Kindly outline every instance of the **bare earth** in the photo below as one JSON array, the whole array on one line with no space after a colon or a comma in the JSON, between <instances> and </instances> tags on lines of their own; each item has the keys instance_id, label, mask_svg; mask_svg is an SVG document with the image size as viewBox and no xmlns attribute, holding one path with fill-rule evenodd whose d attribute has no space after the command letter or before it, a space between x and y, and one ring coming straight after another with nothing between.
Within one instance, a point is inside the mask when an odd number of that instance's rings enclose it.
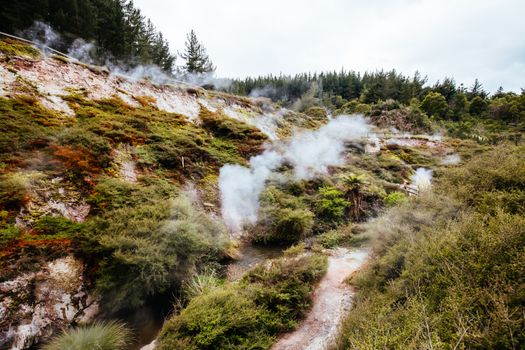
<instances>
[{"instance_id":1,"label":"bare earth","mask_svg":"<svg viewBox=\"0 0 525 350\"><path fill-rule=\"evenodd\" d=\"M314 293L313 300L313 307L307 317L299 326L296 330L281 337L278 341L272 348L272 350L322 350L326 349L336 335L338 330L338 326L350 308L354 294L353 289L348 285L344 281L347 277L360 268L365 262L368 256L367 249L350 250L342 248L337 248L329 258L329 263L327 272Z\"/></svg>"}]
</instances>

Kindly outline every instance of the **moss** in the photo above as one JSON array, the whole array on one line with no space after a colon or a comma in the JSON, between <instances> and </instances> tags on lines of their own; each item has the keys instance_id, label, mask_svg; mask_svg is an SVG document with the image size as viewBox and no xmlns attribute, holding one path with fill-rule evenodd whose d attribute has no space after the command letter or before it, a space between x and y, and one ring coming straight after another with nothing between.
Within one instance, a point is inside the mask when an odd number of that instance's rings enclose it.
<instances>
[{"instance_id":1,"label":"moss","mask_svg":"<svg viewBox=\"0 0 525 350\"><path fill-rule=\"evenodd\" d=\"M40 51L29 44L24 42L12 39L2 39L0 42L0 51L9 57L15 56L20 57L32 59L36 59L40 57Z\"/></svg>"},{"instance_id":2,"label":"moss","mask_svg":"<svg viewBox=\"0 0 525 350\"><path fill-rule=\"evenodd\" d=\"M56 54L52 54L50 57L58 61L66 64L70 63L70 59L67 57L60 55Z\"/></svg>"}]
</instances>

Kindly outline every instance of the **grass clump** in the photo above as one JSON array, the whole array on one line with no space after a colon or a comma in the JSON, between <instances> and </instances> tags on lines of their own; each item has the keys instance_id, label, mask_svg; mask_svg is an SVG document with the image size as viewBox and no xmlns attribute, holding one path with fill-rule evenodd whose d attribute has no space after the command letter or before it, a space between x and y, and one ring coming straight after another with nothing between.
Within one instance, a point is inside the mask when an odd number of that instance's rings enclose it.
<instances>
[{"instance_id":1,"label":"grass clump","mask_svg":"<svg viewBox=\"0 0 525 350\"><path fill-rule=\"evenodd\" d=\"M87 326L83 326L64 331L59 335L54 338L47 344L42 347L43 350L62 350L66 349L71 350L122 350L127 349L131 342L132 336L131 332L123 324L115 322L100 322Z\"/></svg>"},{"instance_id":2,"label":"grass clump","mask_svg":"<svg viewBox=\"0 0 525 350\"><path fill-rule=\"evenodd\" d=\"M292 329L310 306L310 296L315 284L326 271L327 261L326 256L316 255L303 255L292 258L283 258L258 266L244 276L239 282L227 284L222 288L212 289L192 299L186 308L165 323L158 340L158 349L269 349L279 333Z\"/></svg>"}]
</instances>

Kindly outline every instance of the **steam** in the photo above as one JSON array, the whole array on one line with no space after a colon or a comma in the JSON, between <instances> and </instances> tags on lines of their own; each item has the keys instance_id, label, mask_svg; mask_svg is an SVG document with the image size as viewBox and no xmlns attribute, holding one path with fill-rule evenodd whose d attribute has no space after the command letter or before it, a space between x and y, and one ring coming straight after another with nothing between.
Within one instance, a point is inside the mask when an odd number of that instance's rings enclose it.
<instances>
[{"instance_id":1,"label":"steam","mask_svg":"<svg viewBox=\"0 0 525 350\"><path fill-rule=\"evenodd\" d=\"M355 141L367 135L370 129L369 125L365 121L362 117L354 117L342 116L332 120L328 124L315 131L307 132L294 136L284 151L284 157L294 167L295 175L298 179L307 179L319 174L327 172L329 166L338 166L344 164L344 157L343 152L345 148L345 142Z\"/></svg>"},{"instance_id":2,"label":"steam","mask_svg":"<svg viewBox=\"0 0 525 350\"><path fill-rule=\"evenodd\" d=\"M233 80L226 78L220 78L216 77L213 71L208 73L185 73L176 75L177 79L181 80L187 83L192 85L205 86L209 86L215 89L223 90L227 90L230 86Z\"/></svg>"},{"instance_id":3,"label":"steam","mask_svg":"<svg viewBox=\"0 0 525 350\"><path fill-rule=\"evenodd\" d=\"M52 27L45 23L36 20L33 25L27 29L18 33L18 35L34 42L39 49L46 55L52 52L49 48L66 51L68 56L80 62L92 65L104 62L111 74L124 77L131 80L137 81L146 79L158 85L173 83L185 83L190 85L205 86L210 86L216 89L228 89L231 84L231 79L221 78L215 77L213 72L207 73L184 73L179 67L177 72L173 73L168 73L155 64L135 65L125 64L105 54L105 60L101 57L97 58L98 49L95 43L78 38L69 45L66 42Z\"/></svg>"},{"instance_id":4,"label":"steam","mask_svg":"<svg viewBox=\"0 0 525 350\"><path fill-rule=\"evenodd\" d=\"M219 178L219 186L222 204L222 215L227 225L232 232L240 232L244 224L252 224L256 223L259 206L259 197L264 188L266 182L280 165L286 163L292 166L294 177L300 179L309 179L321 174L328 172L329 167L343 165L345 161L344 152L346 143L355 142L365 137L371 128L362 116L351 116L341 115L334 119L324 126L314 131L307 131L294 135L288 142L278 143L261 155L250 158L249 168L237 165L226 165L221 168Z\"/></svg>"},{"instance_id":5,"label":"steam","mask_svg":"<svg viewBox=\"0 0 525 350\"><path fill-rule=\"evenodd\" d=\"M94 58L94 54L96 50L96 45L92 42L87 42L80 38L75 39L68 50L67 55L72 57L76 59L81 62L89 64L94 64L95 62Z\"/></svg>"},{"instance_id":6,"label":"steam","mask_svg":"<svg viewBox=\"0 0 525 350\"><path fill-rule=\"evenodd\" d=\"M446 156L441 160L441 164L444 165L456 165L460 163L461 159L459 155L457 154L451 154Z\"/></svg>"},{"instance_id":7,"label":"steam","mask_svg":"<svg viewBox=\"0 0 525 350\"><path fill-rule=\"evenodd\" d=\"M420 192L430 189L431 186L432 174L433 173L431 169L422 168L418 168L415 173L411 178L412 182L410 186L414 189Z\"/></svg>"},{"instance_id":8,"label":"steam","mask_svg":"<svg viewBox=\"0 0 525 350\"><path fill-rule=\"evenodd\" d=\"M166 84L173 82L174 78L168 74L156 65L140 65L132 67L127 67L113 62L107 59L106 65L112 75L121 76L133 81L149 80L155 84L159 85Z\"/></svg>"},{"instance_id":9,"label":"steam","mask_svg":"<svg viewBox=\"0 0 525 350\"><path fill-rule=\"evenodd\" d=\"M282 155L274 151L267 151L262 154L250 159L250 167L248 168L238 165L226 165L221 168L219 178L219 187L221 194L222 212L223 218L226 224L232 232L238 232L242 229L242 225L247 223L254 224L257 219L257 214L259 207L259 196L263 189L266 181L272 173L282 162Z\"/></svg>"},{"instance_id":10,"label":"steam","mask_svg":"<svg viewBox=\"0 0 525 350\"><path fill-rule=\"evenodd\" d=\"M47 24L40 21L35 21L32 26L22 31L17 33L18 35L34 42L44 54L49 54L48 47L56 48L61 46L64 44L62 39L60 35L52 29L52 27Z\"/></svg>"},{"instance_id":11,"label":"steam","mask_svg":"<svg viewBox=\"0 0 525 350\"><path fill-rule=\"evenodd\" d=\"M249 95L250 97L254 98L265 97L274 99L277 94L278 96L278 91L273 87L268 85L262 88L258 88L252 89Z\"/></svg>"}]
</instances>

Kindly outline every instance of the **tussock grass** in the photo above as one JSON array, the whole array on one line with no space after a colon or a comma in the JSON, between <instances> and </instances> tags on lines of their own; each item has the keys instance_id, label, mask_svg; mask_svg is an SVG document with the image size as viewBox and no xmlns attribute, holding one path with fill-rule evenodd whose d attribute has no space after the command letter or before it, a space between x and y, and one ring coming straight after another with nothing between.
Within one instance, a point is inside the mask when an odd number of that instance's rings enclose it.
<instances>
[{"instance_id":1,"label":"tussock grass","mask_svg":"<svg viewBox=\"0 0 525 350\"><path fill-rule=\"evenodd\" d=\"M42 347L42 350L123 350L127 349L131 342L132 337L131 333L123 324L116 322L100 322L87 326L83 326L72 329L65 330L59 335L54 338L47 344Z\"/></svg>"}]
</instances>

